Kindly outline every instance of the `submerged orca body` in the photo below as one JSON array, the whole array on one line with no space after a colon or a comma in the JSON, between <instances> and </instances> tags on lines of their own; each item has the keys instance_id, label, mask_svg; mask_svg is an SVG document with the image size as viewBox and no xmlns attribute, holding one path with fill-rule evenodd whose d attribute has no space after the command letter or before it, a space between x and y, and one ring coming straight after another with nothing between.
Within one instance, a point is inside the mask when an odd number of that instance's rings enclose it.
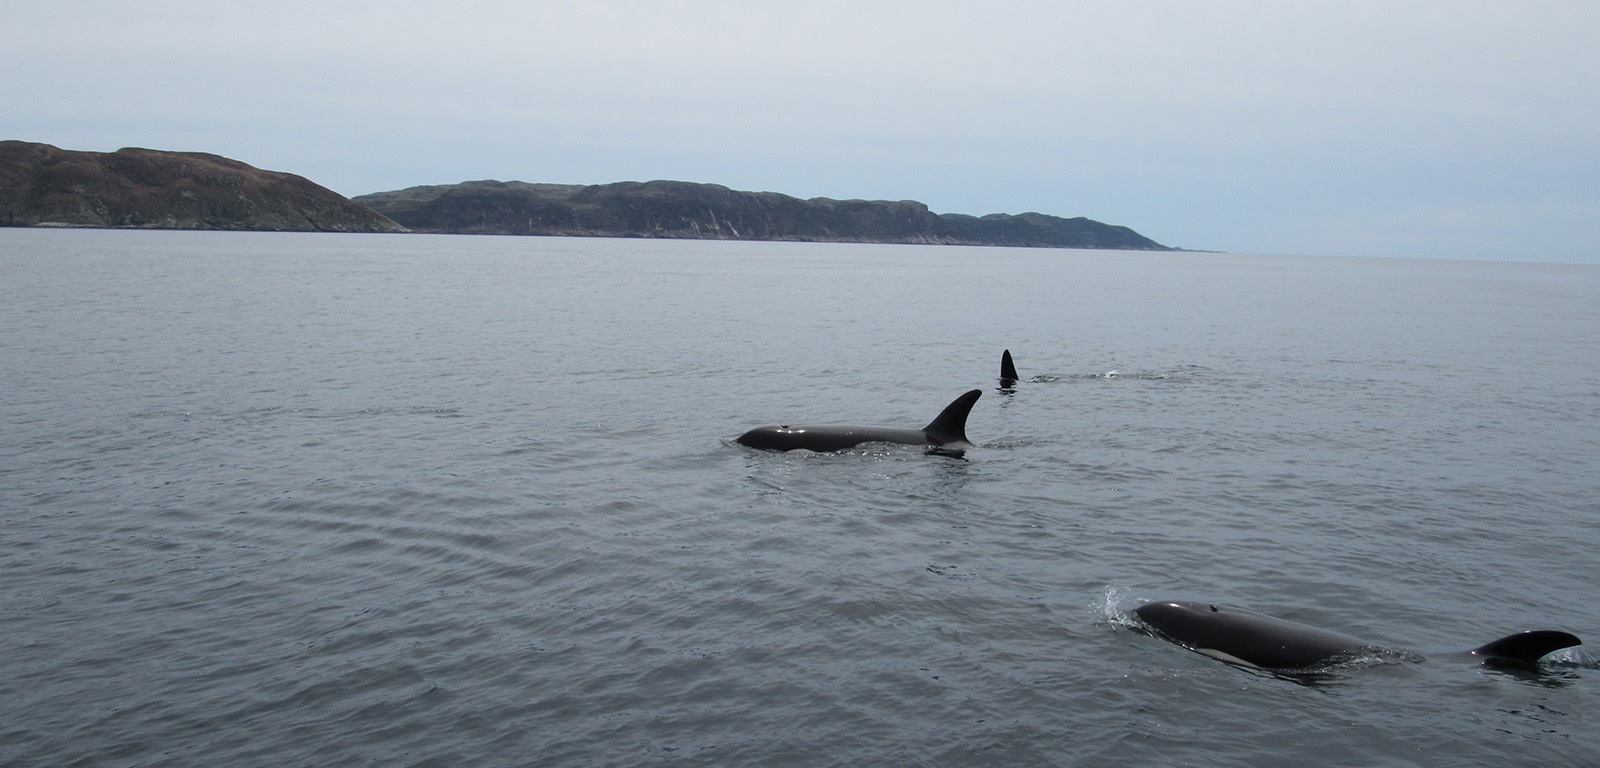
<instances>
[{"instance_id":1,"label":"submerged orca body","mask_svg":"<svg viewBox=\"0 0 1600 768\"><path fill-rule=\"evenodd\" d=\"M1420 656L1407 651L1387 648L1347 636L1243 609L1198 602L1157 601L1136 608L1131 612L1165 639L1229 663L1275 671L1317 671L1370 654L1421 660ZM1582 644L1578 637L1562 631L1536 630L1510 635L1465 653L1474 660L1490 666L1532 666L1550 652Z\"/></svg>"},{"instance_id":2,"label":"submerged orca body","mask_svg":"<svg viewBox=\"0 0 1600 768\"><path fill-rule=\"evenodd\" d=\"M928 425L920 429L861 426L827 425L815 426L765 426L750 430L736 439L739 444L756 449L779 451L808 450L818 452L845 450L864 443L881 442L926 446L930 452L957 454L975 446L965 436L965 424L971 409L982 394L981 390L973 389L956 398Z\"/></svg>"},{"instance_id":3,"label":"submerged orca body","mask_svg":"<svg viewBox=\"0 0 1600 768\"><path fill-rule=\"evenodd\" d=\"M1014 385L1018 382L1020 378L1014 365L1010 350L1004 350L1001 360L1000 373L999 379L1002 387L1009 387Z\"/></svg>"}]
</instances>

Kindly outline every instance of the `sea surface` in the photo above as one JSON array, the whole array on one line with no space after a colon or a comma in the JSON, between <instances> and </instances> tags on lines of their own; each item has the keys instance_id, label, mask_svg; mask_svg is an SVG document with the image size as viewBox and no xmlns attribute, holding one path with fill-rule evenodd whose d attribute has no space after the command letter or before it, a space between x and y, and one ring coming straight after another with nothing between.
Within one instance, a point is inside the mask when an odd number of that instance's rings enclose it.
<instances>
[{"instance_id":1,"label":"sea surface","mask_svg":"<svg viewBox=\"0 0 1600 768\"><path fill-rule=\"evenodd\" d=\"M389 235L0 230L0 766L607 766L1596 765L1600 760L1600 374L1600 265L867 245ZM1168 597L1233 604L1421 653L1426 661L1358 665L1310 680L1233 667L1142 632L1127 611ZM968 388L984 389L966 430L977 448L958 459L882 444L839 454L765 454L733 443L748 428L773 423L855 423L917 428ZM1549 657L1537 671L1486 670L1449 654L1534 627L1569 630L1592 644ZM1002 350L1013 352L1023 380L1004 390L996 378Z\"/></svg>"}]
</instances>

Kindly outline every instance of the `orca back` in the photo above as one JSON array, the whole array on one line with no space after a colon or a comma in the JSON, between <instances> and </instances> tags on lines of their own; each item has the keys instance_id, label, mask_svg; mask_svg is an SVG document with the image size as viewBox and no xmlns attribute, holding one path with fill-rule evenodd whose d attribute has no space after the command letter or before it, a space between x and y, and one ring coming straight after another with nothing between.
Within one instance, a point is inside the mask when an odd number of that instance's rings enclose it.
<instances>
[{"instance_id":1,"label":"orca back","mask_svg":"<svg viewBox=\"0 0 1600 768\"><path fill-rule=\"evenodd\" d=\"M1534 665L1544 656L1557 650L1580 645L1582 640L1567 632L1552 630L1531 630L1507 636L1474 649L1470 653L1474 656L1482 659L1484 664L1507 664Z\"/></svg>"}]
</instances>

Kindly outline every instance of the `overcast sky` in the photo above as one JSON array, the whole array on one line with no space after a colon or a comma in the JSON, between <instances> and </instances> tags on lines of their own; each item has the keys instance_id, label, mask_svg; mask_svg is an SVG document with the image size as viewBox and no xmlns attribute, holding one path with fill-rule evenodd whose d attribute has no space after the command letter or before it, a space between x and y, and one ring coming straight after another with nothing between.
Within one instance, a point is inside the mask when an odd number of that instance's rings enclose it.
<instances>
[{"instance_id":1,"label":"overcast sky","mask_svg":"<svg viewBox=\"0 0 1600 768\"><path fill-rule=\"evenodd\" d=\"M754 0L560 0L349 1L9 0L0 26L0 137L107 152L125 146L209 152L306 177L345 195L486 178L571 183L674 179L812 197L921 200L940 213L1038 212L1123 224L1170 246L1243 252L1600 262L1600 3L1593 0L1169 1L854 0L765 3Z\"/></svg>"}]
</instances>

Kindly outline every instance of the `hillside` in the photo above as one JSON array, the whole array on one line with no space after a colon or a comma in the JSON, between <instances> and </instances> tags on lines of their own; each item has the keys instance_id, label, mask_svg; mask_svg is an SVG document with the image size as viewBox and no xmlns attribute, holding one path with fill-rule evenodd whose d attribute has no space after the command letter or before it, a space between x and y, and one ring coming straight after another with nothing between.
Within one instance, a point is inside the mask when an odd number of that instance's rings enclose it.
<instances>
[{"instance_id":1,"label":"hillside","mask_svg":"<svg viewBox=\"0 0 1600 768\"><path fill-rule=\"evenodd\" d=\"M50 145L17 141L0 141L0 226L66 226L171 229L364 232L403 231L396 223L300 176L257 169L244 163L210 154L127 148L110 153L63 150Z\"/></svg>"},{"instance_id":2,"label":"hillside","mask_svg":"<svg viewBox=\"0 0 1600 768\"><path fill-rule=\"evenodd\" d=\"M437 233L1016 246L1140 250L1173 250L1128 228L1082 218L1063 218L1036 213L986 215L936 214L917 201L802 199L778 193L737 191L715 184L663 181L570 185L491 181L417 187L347 199L300 176L258 169L242 162L210 154L127 148L109 153L65 150L39 143L0 140L0 226L60 226L169 229L354 232L416 231Z\"/></svg>"},{"instance_id":3,"label":"hillside","mask_svg":"<svg viewBox=\"0 0 1600 768\"><path fill-rule=\"evenodd\" d=\"M454 185L416 187L352 198L414 231L442 233L887 243L913 243L1147 250L1172 250L1129 229L1082 218L1062 218L1035 213L986 215L935 214L920 202L802 199L776 193L735 191L720 185L671 181L629 182L585 186L475 180Z\"/></svg>"}]
</instances>

